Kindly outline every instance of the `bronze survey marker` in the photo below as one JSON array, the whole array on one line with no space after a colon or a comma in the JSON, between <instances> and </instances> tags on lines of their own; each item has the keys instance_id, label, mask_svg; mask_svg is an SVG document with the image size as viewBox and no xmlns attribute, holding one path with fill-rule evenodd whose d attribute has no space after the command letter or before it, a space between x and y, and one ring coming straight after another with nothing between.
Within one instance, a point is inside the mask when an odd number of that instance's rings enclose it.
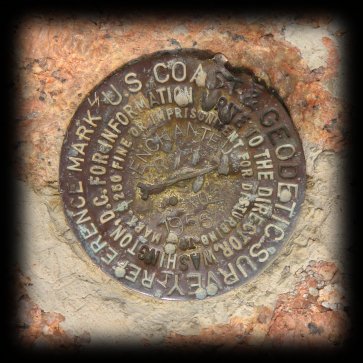
<instances>
[{"instance_id":1,"label":"bronze survey marker","mask_svg":"<svg viewBox=\"0 0 363 363\"><path fill-rule=\"evenodd\" d=\"M269 90L246 70L232 70L223 54L191 50L158 52L138 59L123 66L104 80L88 94L76 112L68 128L62 148L60 167L60 189L68 222L86 251L95 263L119 282L142 293L163 299L178 300L202 299L224 293L245 283L262 271L275 258L290 235L303 200L305 185L305 161L301 142L287 110L274 92Z\"/></svg>"}]
</instances>

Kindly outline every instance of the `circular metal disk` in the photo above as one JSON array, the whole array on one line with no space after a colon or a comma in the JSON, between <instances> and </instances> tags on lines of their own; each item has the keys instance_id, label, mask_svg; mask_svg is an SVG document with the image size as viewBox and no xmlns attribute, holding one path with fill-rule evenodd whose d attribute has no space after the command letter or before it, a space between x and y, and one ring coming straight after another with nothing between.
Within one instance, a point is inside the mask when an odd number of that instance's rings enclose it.
<instances>
[{"instance_id":1,"label":"circular metal disk","mask_svg":"<svg viewBox=\"0 0 363 363\"><path fill-rule=\"evenodd\" d=\"M275 93L264 86L249 72L233 70L222 54L191 50L158 52L138 59L123 66L104 80L86 96L71 120L62 148L60 166L60 190L64 204L65 213L72 230L93 261L105 272L124 285L136 291L162 299L179 300L201 299L222 294L245 283L260 273L278 254L290 235L303 200L305 185L305 161L301 142L287 110Z\"/></svg>"}]
</instances>

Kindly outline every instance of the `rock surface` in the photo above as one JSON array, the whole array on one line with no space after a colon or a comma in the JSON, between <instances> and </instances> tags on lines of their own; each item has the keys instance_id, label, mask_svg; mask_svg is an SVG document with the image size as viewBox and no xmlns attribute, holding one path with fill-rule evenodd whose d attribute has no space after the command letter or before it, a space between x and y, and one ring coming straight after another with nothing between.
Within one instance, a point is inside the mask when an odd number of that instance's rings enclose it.
<instances>
[{"instance_id":1,"label":"rock surface","mask_svg":"<svg viewBox=\"0 0 363 363\"><path fill-rule=\"evenodd\" d=\"M17 224L22 246L19 261L19 282L24 292L19 295L18 333L24 344L39 346L61 345L71 347L105 344L135 343L141 346L172 346L198 343L200 347L212 344L235 349L245 346L295 345L300 346L341 345L347 337L350 323L346 311L349 302L346 283L346 235L342 223L347 207L344 192L348 121L344 111L349 106L344 96L345 69L343 65L345 33L343 25L328 16L312 19L280 17L273 18L232 16L198 17L159 14L146 17L131 15L118 18L105 16L76 18L41 16L30 16L22 20L17 33L16 76L16 139L14 143L15 166L19 191ZM159 301L131 292L110 279L91 263L66 224L58 191L58 164L62 141L68 124L78 105L89 91L108 74L129 60L154 51L179 47L207 49L224 54L232 64L246 67L278 91L289 109L303 142L306 159L308 180L305 201L294 232L280 257L254 281L223 296L203 301L181 303Z\"/></svg>"}]
</instances>

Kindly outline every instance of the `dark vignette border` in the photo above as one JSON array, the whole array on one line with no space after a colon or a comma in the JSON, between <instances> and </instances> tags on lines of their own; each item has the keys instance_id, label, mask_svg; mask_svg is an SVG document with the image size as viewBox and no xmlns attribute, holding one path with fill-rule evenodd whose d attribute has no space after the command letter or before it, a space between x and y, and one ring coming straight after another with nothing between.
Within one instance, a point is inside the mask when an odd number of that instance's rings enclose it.
<instances>
[{"instance_id":1,"label":"dark vignette border","mask_svg":"<svg viewBox=\"0 0 363 363\"><path fill-rule=\"evenodd\" d=\"M226 358L237 359L246 358L259 359L288 358L310 360L314 358L323 359L348 358L348 354L358 352L358 344L360 333L358 322L359 312L358 301L360 282L358 267L359 259L358 249L360 216L358 203L363 200L360 185L360 164L358 147L359 139L359 116L357 107L359 98L358 82L362 79L358 61L359 45L359 5L339 5L328 2L323 4L316 1L305 1L301 3L251 3L242 2L238 5L223 3L194 3L194 7L188 7L184 4L169 1L164 4L151 1L145 4L139 3L133 4L108 3L104 1L92 4L91 2L78 3L67 1L57 3L42 1L22 2L14 1L3 7L1 26L3 45L2 59L4 63L2 73L5 79L4 86L3 109L7 111L2 121L4 140L1 144L5 161L2 192L4 196L3 212L0 221L4 222L5 230L2 240L2 261L3 297L1 345L14 361L17 358L64 358L71 354L81 357L106 359L118 355L119 359L142 358L146 360L166 358L179 358L186 360L195 358L204 360ZM24 17L30 14L55 17L67 15L72 18L91 15L94 19L98 16L111 15L121 15L131 12L144 18L157 12L166 16L189 15L196 18L211 15L224 15L231 18L236 14L267 14L271 16L292 15L297 18L311 14L315 16L327 14L335 16L344 21L349 32L348 48L344 50L348 54L346 67L349 71L344 94L351 107L345 111L349 116L350 121L345 134L347 147L344 152L348 154L348 182L345 186L346 197L349 205L349 212L345 217L344 224L349 236L346 242L347 257L346 266L350 266L346 272L352 282L350 294L350 307L348 311L352 326L348 339L344 346L335 350L298 348L247 348L242 352L232 354L227 351L221 352L218 346L207 346L202 350L191 346L187 348L174 347L169 349L145 348L124 345L117 348L109 346L96 348L88 351L69 351L65 349L34 350L23 347L18 338L14 319L17 307L15 296L16 277L14 272L18 251L14 219L17 212L15 208L17 192L12 184L14 178L12 166L17 147L14 141L15 123L14 111L17 106L14 91L15 77L14 60L16 48L17 30Z\"/></svg>"}]
</instances>

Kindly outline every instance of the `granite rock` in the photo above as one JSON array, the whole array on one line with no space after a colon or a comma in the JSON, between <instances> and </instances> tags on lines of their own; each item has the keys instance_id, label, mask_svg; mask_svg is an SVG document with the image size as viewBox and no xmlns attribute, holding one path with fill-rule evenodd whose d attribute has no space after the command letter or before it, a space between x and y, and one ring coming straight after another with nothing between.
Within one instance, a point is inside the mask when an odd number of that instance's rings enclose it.
<instances>
[{"instance_id":1,"label":"granite rock","mask_svg":"<svg viewBox=\"0 0 363 363\"><path fill-rule=\"evenodd\" d=\"M19 326L26 324L19 334L24 344L45 346L64 345L71 347L132 342L141 346L184 345L197 343L201 346L212 344L234 349L247 346L292 345L342 345L349 333L349 320L344 308L350 304L345 292L346 269L345 232L341 222L347 209L344 192L348 121L345 110L350 106L344 95L346 72L344 66L345 25L329 16L291 18L287 16L192 16L161 13L142 17L138 15L82 17L30 15L22 19L18 28L15 60L16 131L13 143L16 184L19 189L17 225L21 243L18 275L23 293L19 297ZM294 232L280 257L254 281L223 296L203 301L183 303L183 310L177 303L154 300L129 291L112 280L91 263L66 224L58 191L58 167L61 145L70 119L85 95L106 76L126 62L147 53L180 47L206 49L224 54L233 65L249 68L268 85L276 89L287 106L302 139L307 163L307 184L306 197Z\"/></svg>"}]
</instances>

